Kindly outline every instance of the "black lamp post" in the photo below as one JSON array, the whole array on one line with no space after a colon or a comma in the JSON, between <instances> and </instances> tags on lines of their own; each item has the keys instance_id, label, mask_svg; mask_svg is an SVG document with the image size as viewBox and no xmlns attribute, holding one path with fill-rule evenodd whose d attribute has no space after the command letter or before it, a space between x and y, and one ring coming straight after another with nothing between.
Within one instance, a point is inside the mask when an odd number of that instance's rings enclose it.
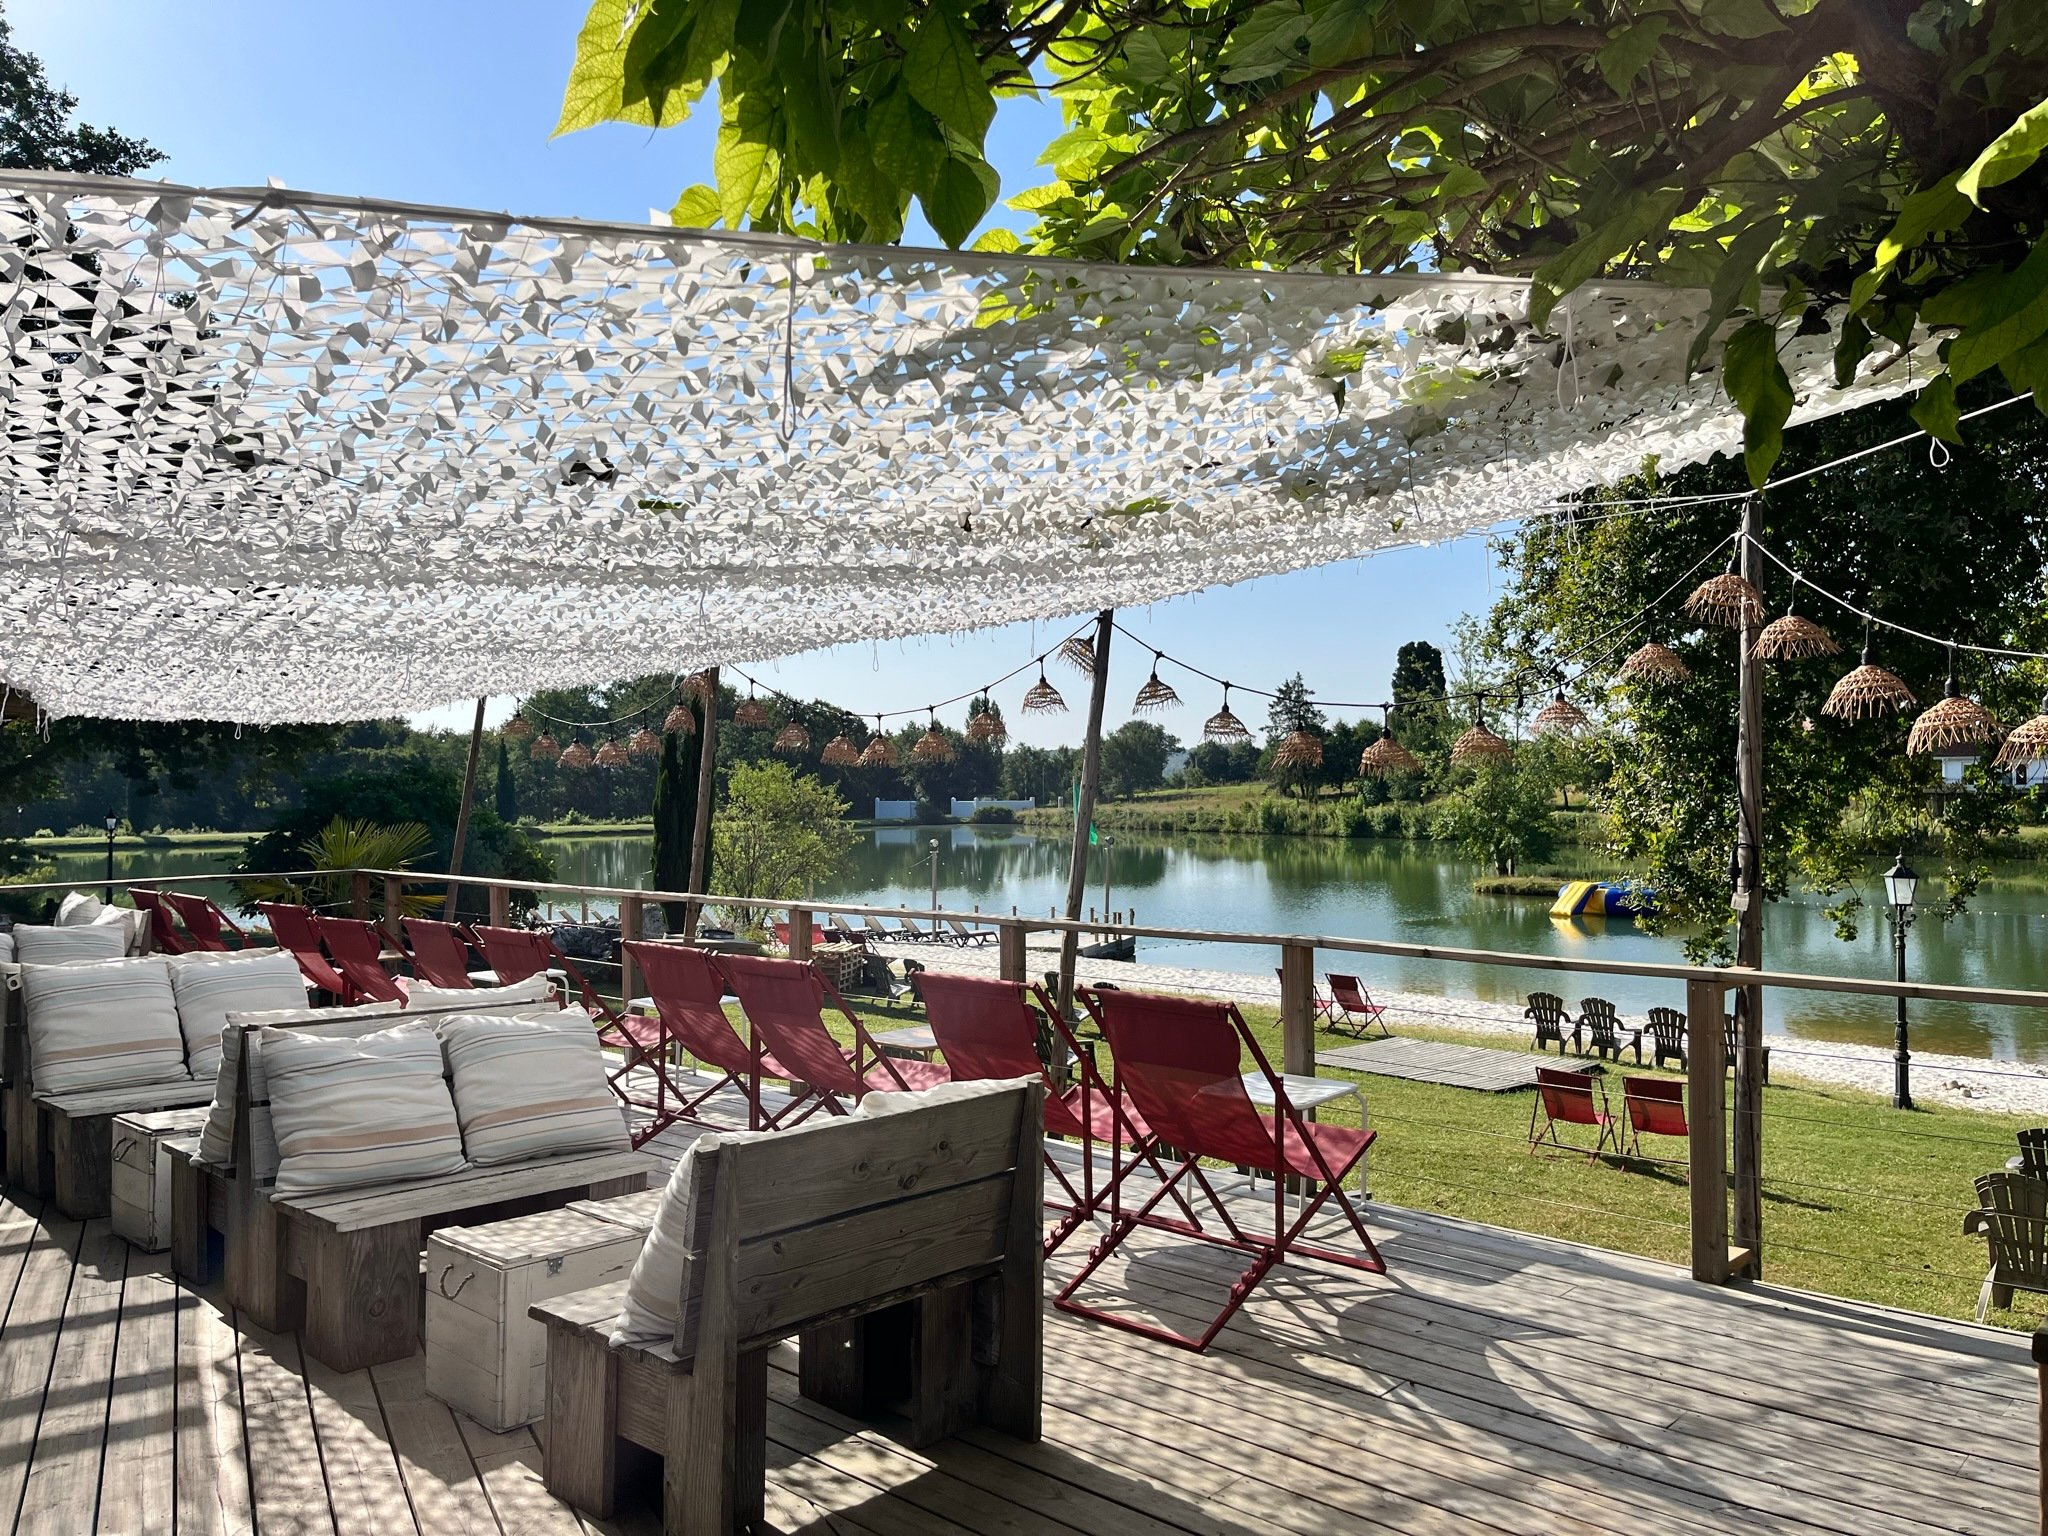
<instances>
[{"instance_id":1,"label":"black lamp post","mask_svg":"<svg viewBox=\"0 0 2048 1536\"><path fill-rule=\"evenodd\" d=\"M1901 852L1884 878L1893 923L1896 980L1902 983L1906 980L1906 935L1913 918L1913 906L1918 876L1905 862ZM1914 1107L1910 1093L1907 1006L1902 992L1896 999L1894 1108L1910 1110Z\"/></svg>"},{"instance_id":2,"label":"black lamp post","mask_svg":"<svg viewBox=\"0 0 2048 1536\"><path fill-rule=\"evenodd\" d=\"M940 843L937 838L929 839L931 895L931 909L935 914L939 908L939 859Z\"/></svg>"},{"instance_id":3,"label":"black lamp post","mask_svg":"<svg viewBox=\"0 0 2048 1536\"><path fill-rule=\"evenodd\" d=\"M104 824L107 836L105 903L111 905L114 899L113 892L115 840L118 826L118 818L111 809L106 813Z\"/></svg>"}]
</instances>

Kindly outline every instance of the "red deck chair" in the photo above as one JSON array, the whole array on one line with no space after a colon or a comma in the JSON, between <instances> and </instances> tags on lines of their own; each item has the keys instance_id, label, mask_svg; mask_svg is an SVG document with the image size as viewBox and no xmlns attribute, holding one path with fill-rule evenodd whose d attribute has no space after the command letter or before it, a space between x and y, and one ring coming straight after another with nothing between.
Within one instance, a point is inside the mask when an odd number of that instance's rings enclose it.
<instances>
[{"instance_id":1,"label":"red deck chair","mask_svg":"<svg viewBox=\"0 0 2048 1536\"><path fill-rule=\"evenodd\" d=\"M1126 1163L1112 1156L1110 1179L1121 1180L1131 1167L1147 1163L1163 1184L1167 1176L1157 1159L1157 1139L1128 1099L1119 1104L1113 1090L1102 1081L1091 1054L1083 1050L1042 989L1019 982L923 970L920 975L929 1022L954 1080L1007 1080L1037 1075L1045 1082L1044 1133L1076 1139L1083 1145L1082 1186L1078 1190L1059 1160L1047 1151L1044 1164L1068 1197L1063 1216L1044 1241L1048 1256L1099 1209L1110 1193L1107 1184L1098 1192L1094 1182L1093 1149L1097 1141L1134 1156ZM1077 1082L1062 1093L1047 1075L1038 1052L1034 999L1071 1054Z\"/></svg>"},{"instance_id":2,"label":"red deck chair","mask_svg":"<svg viewBox=\"0 0 2048 1536\"><path fill-rule=\"evenodd\" d=\"M929 1087L948 1079L945 1069L934 1064L884 1057L864 1026L812 963L741 955L721 955L716 961L737 997L763 1051L762 1072L803 1087L777 1115L762 1117L765 1128L776 1129L798 1124L820 1110L839 1116L848 1112L844 1100L858 1101L870 1089L898 1090ZM852 1024L856 1040L850 1052L839 1045L824 1024L823 1011L828 1001Z\"/></svg>"},{"instance_id":3,"label":"red deck chair","mask_svg":"<svg viewBox=\"0 0 2048 1536\"><path fill-rule=\"evenodd\" d=\"M150 915L151 949L164 954L180 954L194 951L198 947L192 939L180 931L174 922L171 910L164 904L162 893L154 889L131 886L130 895L137 907Z\"/></svg>"},{"instance_id":4,"label":"red deck chair","mask_svg":"<svg viewBox=\"0 0 2048 1536\"><path fill-rule=\"evenodd\" d=\"M1357 977L1338 973L1326 973L1331 993L1331 1021L1333 1026L1349 1028L1361 1038L1365 1038L1371 1027L1378 1024L1382 1038L1391 1037L1391 1031L1384 1021L1384 1007L1371 1000L1369 992Z\"/></svg>"},{"instance_id":5,"label":"red deck chair","mask_svg":"<svg viewBox=\"0 0 2048 1536\"><path fill-rule=\"evenodd\" d=\"M1275 1264L1296 1255L1381 1274L1386 1266L1342 1184L1376 1138L1372 1130L1308 1123L1295 1108L1234 1003L1084 987L1078 994L1111 1045L1118 1087L1133 1101L1151 1129L1182 1160L1133 1217L1122 1212L1113 1183L1111 1229L1054 1301L1060 1309L1190 1350L1204 1350ZM1076 1302L1074 1295L1140 1223L1148 1221L1253 1255L1253 1260L1231 1287L1225 1304L1201 1334L1185 1334ZM1264 1173L1273 1179L1272 1235L1245 1232L1200 1167L1204 1157ZM1154 1217L1154 1209L1185 1180L1195 1182L1229 1235ZM1301 1242L1302 1233L1333 1200L1363 1247L1362 1254ZM1259 1111L1244 1088L1241 1047L1247 1049L1275 1100L1272 1114ZM1317 1186L1290 1226L1286 1215L1286 1174Z\"/></svg>"},{"instance_id":6,"label":"red deck chair","mask_svg":"<svg viewBox=\"0 0 2048 1536\"><path fill-rule=\"evenodd\" d=\"M1640 1156L1640 1135L1645 1133L1678 1138L1690 1137L1685 1111L1685 1084L1678 1080L1642 1077L1624 1077L1622 1082L1625 1126L1629 1153Z\"/></svg>"},{"instance_id":7,"label":"red deck chair","mask_svg":"<svg viewBox=\"0 0 2048 1536\"><path fill-rule=\"evenodd\" d=\"M315 916L311 919L314 929L347 985L344 1001L351 1003L404 1001L406 991L383 967L384 934L375 924L359 919Z\"/></svg>"},{"instance_id":8,"label":"red deck chair","mask_svg":"<svg viewBox=\"0 0 2048 1536\"><path fill-rule=\"evenodd\" d=\"M1334 1004L1332 999L1323 995L1311 986L1312 1019L1323 1019L1335 1024ZM1281 984L1284 993L1286 985L1285 971L1277 966L1274 973ZM1118 990L1114 984L1108 984L1110 990Z\"/></svg>"},{"instance_id":9,"label":"red deck chair","mask_svg":"<svg viewBox=\"0 0 2048 1536\"><path fill-rule=\"evenodd\" d=\"M415 976L433 986L451 989L470 989L474 984L469 972L469 936L460 924L408 917L401 920L404 936L411 950L411 961Z\"/></svg>"},{"instance_id":10,"label":"red deck chair","mask_svg":"<svg viewBox=\"0 0 2048 1536\"><path fill-rule=\"evenodd\" d=\"M1589 1162L1597 1161L1600 1152L1610 1144L1620 1152L1619 1121L1611 1114L1601 1080L1584 1071L1540 1067L1536 1069L1538 1096L1532 1111L1530 1130L1530 1152L1535 1154L1547 1140L1552 1147L1576 1153L1585 1150ZM1561 1141L1556 1132L1559 1124L1581 1125L1598 1130L1595 1144L1590 1150Z\"/></svg>"},{"instance_id":11,"label":"red deck chair","mask_svg":"<svg viewBox=\"0 0 2048 1536\"><path fill-rule=\"evenodd\" d=\"M310 910L296 903L258 902L255 909L269 925L277 945L291 953L306 980L339 1000L345 1000L352 994L349 984L327 959Z\"/></svg>"},{"instance_id":12,"label":"red deck chair","mask_svg":"<svg viewBox=\"0 0 2048 1536\"><path fill-rule=\"evenodd\" d=\"M728 1084L737 1087L748 1103L747 1128L760 1129L765 1120L758 1087L762 1075L787 1079L788 1071L744 1040L723 1007L728 979L709 953L691 946L647 941L628 941L623 947L634 959L656 1006L660 1026L666 1037L723 1075L707 1089L679 1085L669 1076L668 1064L658 1049L653 1056L656 1104L636 1103L653 1117L634 1134L637 1146L679 1119L722 1128L699 1113L699 1107Z\"/></svg>"},{"instance_id":13,"label":"red deck chair","mask_svg":"<svg viewBox=\"0 0 2048 1536\"><path fill-rule=\"evenodd\" d=\"M161 902L182 921L196 950L225 951L231 949L225 935L229 930L236 936L235 948L248 947L249 937L215 902L202 896L167 891L161 893Z\"/></svg>"}]
</instances>

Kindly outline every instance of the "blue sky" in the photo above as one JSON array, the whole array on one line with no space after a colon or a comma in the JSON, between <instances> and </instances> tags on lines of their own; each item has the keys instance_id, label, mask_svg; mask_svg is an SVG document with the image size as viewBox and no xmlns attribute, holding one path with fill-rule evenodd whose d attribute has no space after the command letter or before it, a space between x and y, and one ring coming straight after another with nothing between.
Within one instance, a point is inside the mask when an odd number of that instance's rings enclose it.
<instances>
[{"instance_id":1,"label":"blue sky","mask_svg":"<svg viewBox=\"0 0 2048 1536\"><path fill-rule=\"evenodd\" d=\"M54 81L79 96L83 118L147 137L169 155L156 174L200 185L258 185L270 176L301 188L533 213L638 220L669 206L684 185L709 179L713 122L705 116L658 134L618 126L549 139L583 6L580 0L358 0L349 6L226 0L7 0L16 43L43 58ZM1490 581L1485 541L1468 539L1200 593L1124 616L1151 643L1220 675L1267 688L1299 669L1325 699L1383 699L1397 646L1416 637L1444 644L1458 616L1486 605ZM1062 622L813 652L758 669L775 686L858 710L897 709L961 693L1015 666L1068 629ZM1058 129L1055 108L1008 102L999 116L990 150L1007 197L1046 179L1035 153ZM1000 694L1017 740L1049 744L1078 737L1078 716L1020 717L1014 706L1022 678ZM1185 739L1197 735L1214 691L1168 672L1190 707L1158 718ZM1145 672L1129 654L1113 664L1108 725L1120 723ZM423 716L423 722L467 728L469 704ZM999 204L989 222L1025 222ZM917 224L911 242L937 243Z\"/></svg>"}]
</instances>

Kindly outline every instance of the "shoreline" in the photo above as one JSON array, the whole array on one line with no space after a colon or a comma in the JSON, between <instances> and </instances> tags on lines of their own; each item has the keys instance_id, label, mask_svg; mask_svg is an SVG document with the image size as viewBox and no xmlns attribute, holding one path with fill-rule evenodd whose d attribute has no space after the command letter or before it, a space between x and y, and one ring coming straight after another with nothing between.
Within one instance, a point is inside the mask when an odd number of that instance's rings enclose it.
<instances>
[{"instance_id":1,"label":"shoreline","mask_svg":"<svg viewBox=\"0 0 2048 1536\"><path fill-rule=\"evenodd\" d=\"M1912 1089L1915 1100L1991 1113L2048 1115L2048 1067L1931 1052L1913 1053ZM1772 1082L1796 1079L1809 1086L1850 1089L1888 1098L1893 1086L1894 1058L1889 1048L1766 1035L1772 1055ZM1098 981L1278 1006L1279 982L1254 975L1141 962L1082 960L1077 963L1077 978L1086 984ZM1396 1026L1403 1017L1438 1028L1498 1038L1527 1039L1531 1029L1513 1004L1373 988L1373 994ZM998 962L994 945L941 947L927 944L874 944L874 951L896 959L908 958L941 968L995 975ZM1032 951L1032 975L1046 969L1047 952ZM1640 1016L1623 1015L1630 1028L1642 1025Z\"/></svg>"}]
</instances>

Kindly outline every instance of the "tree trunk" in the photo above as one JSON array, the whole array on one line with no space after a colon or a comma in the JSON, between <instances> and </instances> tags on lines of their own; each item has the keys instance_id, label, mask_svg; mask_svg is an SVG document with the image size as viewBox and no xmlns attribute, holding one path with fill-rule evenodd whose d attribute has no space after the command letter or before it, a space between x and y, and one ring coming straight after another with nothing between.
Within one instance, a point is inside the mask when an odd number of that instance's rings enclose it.
<instances>
[{"instance_id":1,"label":"tree trunk","mask_svg":"<svg viewBox=\"0 0 2048 1536\"><path fill-rule=\"evenodd\" d=\"M685 735L665 733L656 775L653 806L654 846L653 884L660 890L686 890L689 882L701 729ZM684 929L685 903L673 902L663 904L666 931L677 935ZM695 706L686 699L685 706L695 712Z\"/></svg>"},{"instance_id":2,"label":"tree trunk","mask_svg":"<svg viewBox=\"0 0 2048 1536\"><path fill-rule=\"evenodd\" d=\"M718 713L719 669L714 666L705 673L704 696L700 701L700 728L695 737L699 743L698 772L690 867L690 889L693 894L708 894L711 881L712 818L715 798L715 766ZM684 936L694 940L701 912L701 903L689 903L685 913Z\"/></svg>"}]
</instances>

